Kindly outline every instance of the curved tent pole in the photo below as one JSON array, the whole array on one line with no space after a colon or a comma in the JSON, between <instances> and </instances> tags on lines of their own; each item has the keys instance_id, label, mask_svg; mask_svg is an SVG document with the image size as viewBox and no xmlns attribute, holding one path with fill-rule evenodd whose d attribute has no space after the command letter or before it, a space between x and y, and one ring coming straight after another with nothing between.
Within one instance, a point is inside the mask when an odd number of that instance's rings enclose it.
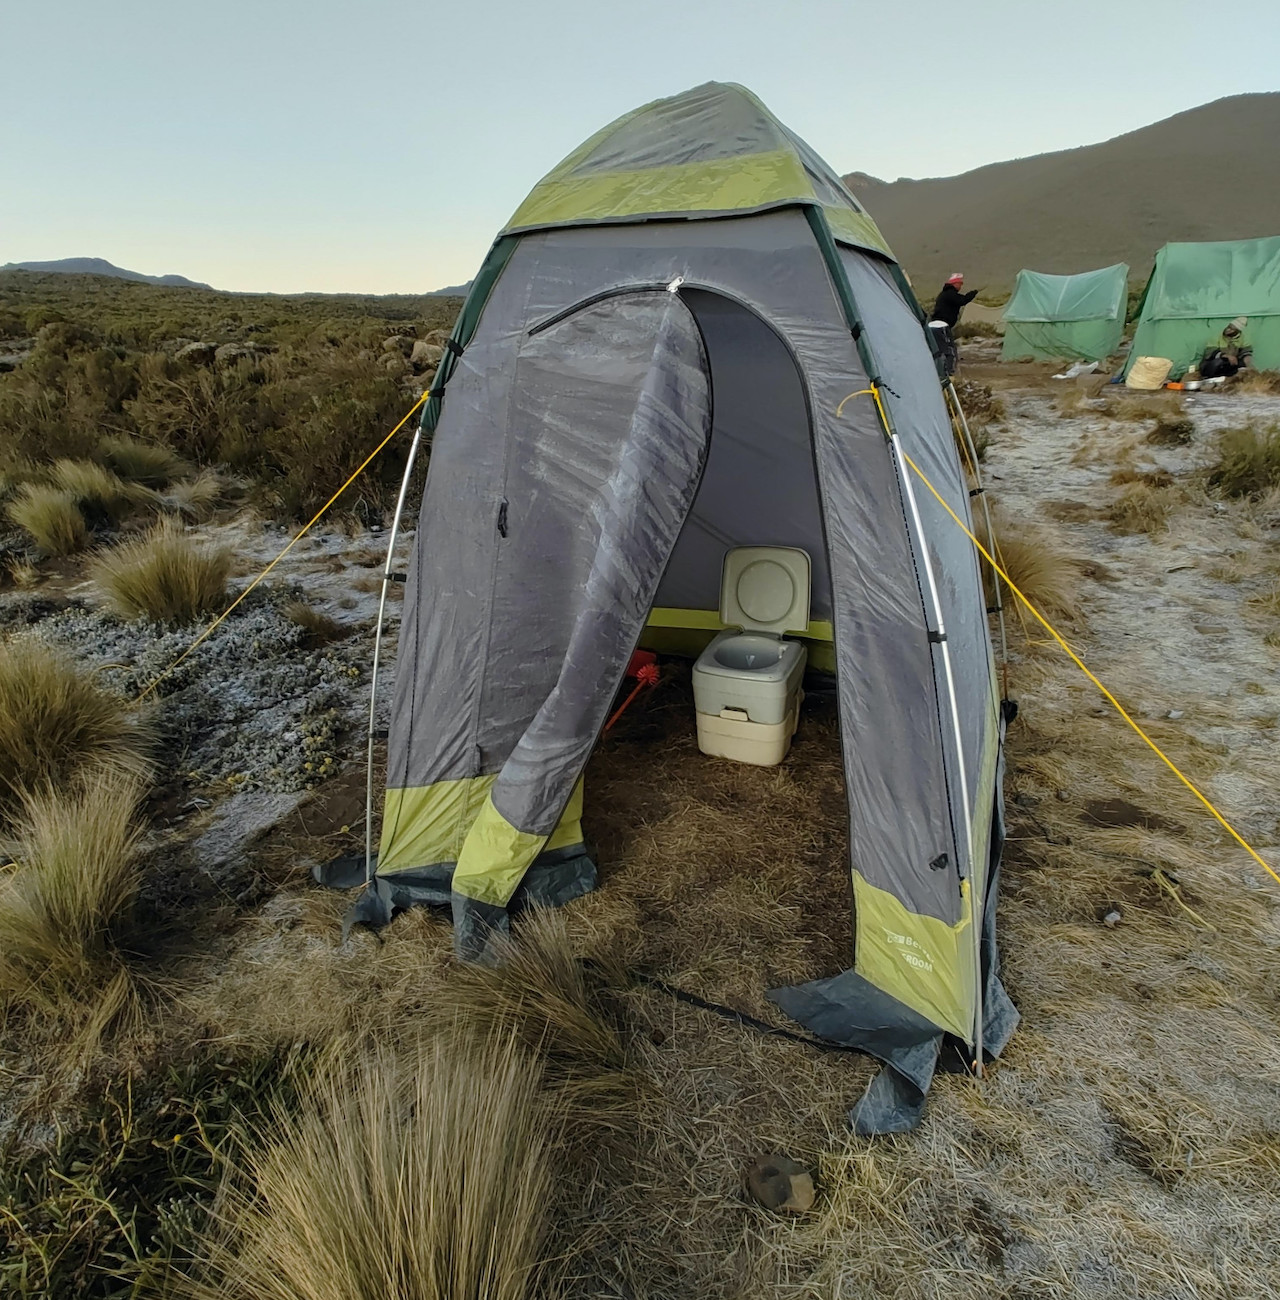
<instances>
[{"instance_id":1,"label":"curved tent pole","mask_svg":"<svg viewBox=\"0 0 1280 1300\"><path fill-rule=\"evenodd\" d=\"M981 975L981 919L986 901L977 897L973 842L973 826L955 681L939 595L916 497L900 443L880 393L880 373L858 313L852 289L822 210L810 207L804 211L828 269L868 379L869 387L852 396L870 393L875 401L884 435L891 448L903 498L908 505L919 547L920 567L927 576L928 594L935 626L929 638L937 644L942 659L955 745L964 820L963 834L955 835L962 876L968 883L973 938L972 959L974 981L973 1069L976 1076L982 1077L984 1002ZM847 396L836 411L839 416Z\"/></svg>"},{"instance_id":2,"label":"curved tent pole","mask_svg":"<svg viewBox=\"0 0 1280 1300\"><path fill-rule=\"evenodd\" d=\"M385 616L385 609L389 584L396 579L393 570L394 553L411 476L422 439L423 421L419 421L408 454L398 494L390 532L386 559L383 570L375 632L371 674L370 697L367 749L365 851L365 887L371 883L373 871L373 851L372 847L374 752L376 736L376 707L379 667Z\"/></svg>"},{"instance_id":3,"label":"curved tent pole","mask_svg":"<svg viewBox=\"0 0 1280 1300\"><path fill-rule=\"evenodd\" d=\"M962 433L982 507L985 526L993 551L998 552L999 548L985 487L982 477L976 447L952 379L948 376L944 391L949 405ZM995 610L998 619L1003 695L1008 697L1008 665L1007 632L1001 583L998 576L994 584L995 598Z\"/></svg>"}]
</instances>

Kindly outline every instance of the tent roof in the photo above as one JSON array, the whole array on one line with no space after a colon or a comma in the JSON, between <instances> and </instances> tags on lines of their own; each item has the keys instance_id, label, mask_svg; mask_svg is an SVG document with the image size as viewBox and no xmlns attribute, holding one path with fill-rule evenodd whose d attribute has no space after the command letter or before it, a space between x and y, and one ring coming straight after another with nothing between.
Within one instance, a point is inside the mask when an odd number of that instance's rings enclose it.
<instances>
[{"instance_id":1,"label":"tent roof","mask_svg":"<svg viewBox=\"0 0 1280 1300\"><path fill-rule=\"evenodd\" d=\"M799 204L822 207L836 240L892 257L892 252L870 216L864 212L833 170L809 145L788 129L748 90L737 84L710 82L672 97L657 100L617 119L583 143L540 181L514 214L503 233L602 222L626 223L655 219L718 217Z\"/></svg>"},{"instance_id":2,"label":"tent roof","mask_svg":"<svg viewBox=\"0 0 1280 1300\"><path fill-rule=\"evenodd\" d=\"M1253 317L1280 315L1280 236L1237 241L1170 243L1159 249L1144 301L1142 319L1215 318L1242 315Z\"/></svg>"},{"instance_id":3,"label":"tent roof","mask_svg":"<svg viewBox=\"0 0 1280 1300\"><path fill-rule=\"evenodd\" d=\"M1123 315L1127 297L1128 265L1123 263L1072 275L1047 274L1025 269L1019 271L1013 293L1003 312L1005 321L1016 322L1060 323L1090 320L1113 320Z\"/></svg>"}]
</instances>

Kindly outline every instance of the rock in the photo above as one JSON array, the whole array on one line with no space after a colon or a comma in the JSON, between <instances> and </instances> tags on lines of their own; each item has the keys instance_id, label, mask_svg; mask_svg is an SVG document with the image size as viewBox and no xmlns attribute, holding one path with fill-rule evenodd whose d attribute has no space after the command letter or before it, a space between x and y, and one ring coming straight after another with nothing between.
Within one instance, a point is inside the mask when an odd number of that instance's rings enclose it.
<instances>
[{"instance_id":1,"label":"rock","mask_svg":"<svg viewBox=\"0 0 1280 1300\"><path fill-rule=\"evenodd\" d=\"M379 360L380 366L393 374L403 374L408 367L404 357L400 353L392 351L383 354Z\"/></svg>"},{"instance_id":2,"label":"rock","mask_svg":"<svg viewBox=\"0 0 1280 1300\"><path fill-rule=\"evenodd\" d=\"M261 354L261 349L254 345L244 344L227 343L217 347L214 357L215 362L219 366L233 365L243 360L257 360Z\"/></svg>"},{"instance_id":3,"label":"rock","mask_svg":"<svg viewBox=\"0 0 1280 1300\"><path fill-rule=\"evenodd\" d=\"M197 341L186 344L177 350L174 358L199 365L208 365L213 363L219 350L216 344L209 342Z\"/></svg>"},{"instance_id":4,"label":"rock","mask_svg":"<svg viewBox=\"0 0 1280 1300\"><path fill-rule=\"evenodd\" d=\"M414 344L409 357L412 364L417 368L423 369L437 367L444 354L444 348L437 344L424 340L418 340Z\"/></svg>"},{"instance_id":5,"label":"rock","mask_svg":"<svg viewBox=\"0 0 1280 1300\"><path fill-rule=\"evenodd\" d=\"M1108 928L1115 928L1122 919L1122 913L1117 907L1111 907L1102 917L1102 923Z\"/></svg>"},{"instance_id":6,"label":"rock","mask_svg":"<svg viewBox=\"0 0 1280 1300\"><path fill-rule=\"evenodd\" d=\"M748 1166L746 1178L749 1192L758 1203L775 1212L803 1213L812 1208L815 1200L815 1190L812 1176L805 1166L784 1155L767 1155L759 1157Z\"/></svg>"},{"instance_id":7,"label":"rock","mask_svg":"<svg viewBox=\"0 0 1280 1300\"><path fill-rule=\"evenodd\" d=\"M401 335L394 335L384 340L382 347L383 352L399 352L401 356L408 358L413 350L415 341L412 337Z\"/></svg>"}]
</instances>

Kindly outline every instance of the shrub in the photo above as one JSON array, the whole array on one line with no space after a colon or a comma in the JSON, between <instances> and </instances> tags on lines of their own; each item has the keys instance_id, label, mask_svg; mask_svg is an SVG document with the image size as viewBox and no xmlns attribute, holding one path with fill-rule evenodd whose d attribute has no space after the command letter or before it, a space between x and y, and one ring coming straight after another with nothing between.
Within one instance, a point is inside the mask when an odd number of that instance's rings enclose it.
<instances>
[{"instance_id":1,"label":"shrub","mask_svg":"<svg viewBox=\"0 0 1280 1300\"><path fill-rule=\"evenodd\" d=\"M958 378L953 381L957 396L972 429L976 432L977 426L1000 422L1005 418L1006 410L1003 399L996 395L991 387L972 380Z\"/></svg>"},{"instance_id":2,"label":"shrub","mask_svg":"<svg viewBox=\"0 0 1280 1300\"><path fill-rule=\"evenodd\" d=\"M133 817L140 790L135 782L104 778L72 792L49 790L27 798L8 850L18 866L0 883L0 1004L11 1007L17 1005L65 1021L96 995L106 994L106 1002L92 1010L99 1029L116 1016L128 998L129 979L112 941L132 909L138 886L136 851L139 832Z\"/></svg>"},{"instance_id":3,"label":"shrub","mask_svg":"<svg viewBox=\"0 0 1280 1300\"><path fill-rule=\"evenodd\" d=\"M98 448L98 456L106 466L123 480L158 490L167 487L175 480L186 477L191 467L169 448L121 436L104 438Z\"/></svg>"},{"instance_id":4,"label":"shrub","mask_svg":"<svg viewBox=\"0 0 1280 1300\"><path fill-rule=\"evenodd\" d=\"M144 618L163 623L189 623L204 615L219 612L226 602L231 556L225 549L205 544L185 533L181 526L166 519L141 538L98 555L90 572L116 609L127 618Z\"/></svg>"},{"instance_id":5,"label":"shrub","mask_svg":"<svg viewBox=\"0 0 1280 1300\"><path fill-rule=\"evenodd\" d=\"M1280 483L1280 424L1273 423L1265 428L1252 424L1223 430L1219 438L1217 464L1210 470L1208 485L1231 497L1261 498Z\"/></svg>"},{"instance_id":6,"label":"shrub","mask_svg":"<svg viewBox=\"0 0 1280 1300\"><path fill-rule=\"evenodd\" d=\"M954 337L958 340L973 338L1000 338L1000 331L992 321L961 321L952 332Z\"/></svg>"},{"instance_id":7,"label":"shrub","mask_svg":"<svg viewBox=\"0 0 1280 1300\"><path fill-rule=\"evenodd\" d=\"M209 519L224 495L225 487L223 480L215 470L204 469L192 478L173 483L161 499L161 506L195 522L201 522Z\"/></svg>"},{"instance_id":8,"label":"shrub","mask_svg":"<svg viewBox=\"0 0 1280 1300\"><path fill-rule=\"evenodd\" d=\"M6 512L12 522L29 534L39 548L50 556L66 556L82 550L88 542L88 529L73 494L61 488L39 484L26 484L7 505Z\"/></svg>"},{"instance_id":9,"label":"shrub","mask_svg":"<svg viewBox=\"0 0 1280 1300\"><path fill-rule=\"evenodd\" d=\"M149 776L152 728L119 697L105 690L85 671L41 642L23 638L0 647L0 815L15 808L24 796L52 787L63 787L87 771L105 771L139 780Z\"/></svg>"},{"instance_id":10,"label":"shrub","mask_svg":"<svg viewBox=\"0 0 1280 1300\"><path fill-rule=\"evenodd\" d=\"M398 1056L386 1046L367 1049L351 1064L335 1059L317 1072L296 1113L279 1109L265 1137L242 1157L248 1190L227 1196L220 1213L222 1233L209 1247L210 1268L194 1292L207 1300L383 1300L391 1295L407 1300L523 1300L538 1292L540 1253L550 1223L555 1183L551 1158L555 1123L542 1094L540 1068L508 1037L477 1045L427 1043Z\"/></svg>"}]
</instances>

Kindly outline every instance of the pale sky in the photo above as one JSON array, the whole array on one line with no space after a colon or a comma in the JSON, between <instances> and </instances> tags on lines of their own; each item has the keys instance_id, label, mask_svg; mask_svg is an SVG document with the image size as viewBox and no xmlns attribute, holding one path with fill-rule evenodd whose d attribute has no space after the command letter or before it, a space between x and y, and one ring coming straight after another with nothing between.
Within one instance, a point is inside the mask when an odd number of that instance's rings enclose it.
<instances>
[{"instance_id":1,"label":"pale sky","mask_svg":"<svg viewBox=\"0 0 1280 1300\"><path fill-rule=\"evenodd\" d=\"M94 255L148 274L175 272L228 290L420 292L470 279L493 236L539 177L592 132L633 107L711 79L745 83L840 172L860 170L884 177L949 175L1003 159L1100 141L1224 95L1279 89L1280 4L1208 6L1201 0L920 0L636 0L446 0L0 0L0 263Z\"/></svg>"}]
</instances>

